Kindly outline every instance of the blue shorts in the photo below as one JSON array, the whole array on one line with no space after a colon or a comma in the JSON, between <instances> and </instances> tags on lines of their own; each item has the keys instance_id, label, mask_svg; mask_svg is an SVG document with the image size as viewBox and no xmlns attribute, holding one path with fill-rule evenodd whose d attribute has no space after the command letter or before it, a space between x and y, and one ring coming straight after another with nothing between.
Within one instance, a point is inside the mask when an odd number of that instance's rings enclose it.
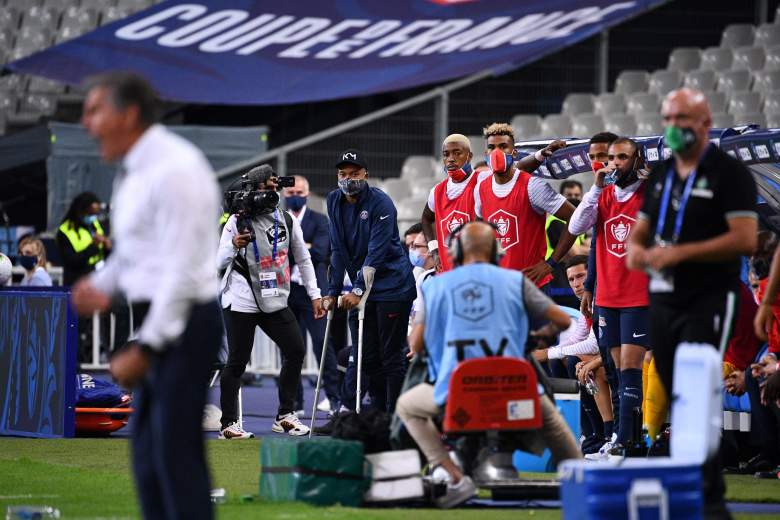
<instances>
[{"instance_id":1,"label":"blue shorts","mask_svg":"<svg viewBox=\"0 0 780 520\"><path fill-rule=\"evenodd\" d=\"M620 346L624 344L630 344L649 348L649 311L648 307L613 308L599 307L598 324L598 342L600 347L607 349Z\"/></svg>"}]
</instances>

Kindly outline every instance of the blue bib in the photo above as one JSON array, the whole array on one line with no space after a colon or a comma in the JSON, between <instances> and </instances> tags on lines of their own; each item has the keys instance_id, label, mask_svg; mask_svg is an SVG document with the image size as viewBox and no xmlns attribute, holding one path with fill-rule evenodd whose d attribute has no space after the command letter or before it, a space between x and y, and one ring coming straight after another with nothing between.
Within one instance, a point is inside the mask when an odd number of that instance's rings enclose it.
<instances>
[{"instance_id":1,"label":"blue bib","mask_svg":"<svg viewBox=\"0 0 780 520\"><path fill-rule=\"evenodd\" d=\"M429 279L422 287L425 305L425 341L429 356L429 372L434 384L434 401L441 407L446 401L451 374L459 362L466 359L490 356L524 357L524 349L528 334L528 320L523 297L523 275L519 272L500 268L491 264L479 263L460 267Z\"/></svg>"}]
</instances>

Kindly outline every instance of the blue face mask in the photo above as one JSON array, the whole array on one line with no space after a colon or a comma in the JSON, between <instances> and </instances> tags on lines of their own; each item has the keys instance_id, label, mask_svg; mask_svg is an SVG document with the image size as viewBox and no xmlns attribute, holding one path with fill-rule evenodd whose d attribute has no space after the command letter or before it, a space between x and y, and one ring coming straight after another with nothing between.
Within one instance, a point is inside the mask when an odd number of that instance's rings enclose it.
<instances>
[{"instance_id":1,"label":"blue face mask","mask_svg":"<svg viewBox=\"0 0 780 520\"><path fill-rule=\"evenodd\" d=\"M38 257L35 255L26 256L28 255L19 255L18 260L19 264L26 270L30 271L37 265L38 261Z\"/></svg>"},{"instance_id":2,"label":"blue face mask","mask_svg":"<svg viewBox=\"0 0 780 520\"><path fill-rule=\"evenodd\" d=\"M299 211L305 206L307 201L307 197L295 195L293 196L289 196L285 198L287 208L292 211Z\"/></svg>"},{"instance_id":3,"label":"blue face mask","mask_svg":"<svg viewBox=\"0 0 780 520\"><path fill-rule=\"evenodd\" d=\"M414 249L410 249L408 254L411 264L416 267L423 267L426 259L425 255L420 254Z\"/></svg>"},{"instance_id":4,"label":"blue face mask","mask_svg":"<svg viewBox=\"0 0 780 520\"><path fill-rule=\"evenodd\" d=\"M83 222L87 227L94 225L94 224L98 219L97 215L88 215L83 217Z\"/></svg>"}]
</instances>

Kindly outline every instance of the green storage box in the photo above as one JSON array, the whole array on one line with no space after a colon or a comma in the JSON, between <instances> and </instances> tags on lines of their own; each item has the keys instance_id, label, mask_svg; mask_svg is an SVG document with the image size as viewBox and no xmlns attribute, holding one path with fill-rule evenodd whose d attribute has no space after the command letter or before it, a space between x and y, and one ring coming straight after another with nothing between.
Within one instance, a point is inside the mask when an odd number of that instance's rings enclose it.
<instances>
[{"instance_id":1,"label":"green storage box","mask_svg":"<svg viewBox=\"0 0 780 520\"><path fill-rule=\"evenodd\" d=\"M285 439L265 439L261 442L260 459L261 470L260 481L260 495L263 499L275 501L303 501L318 505L330 505L338 503L347 506L360 506L364 493L370 485L370 471L364 458L363 446L361 442L326 438L316 439Z\"/></svg>"}]
</instances>

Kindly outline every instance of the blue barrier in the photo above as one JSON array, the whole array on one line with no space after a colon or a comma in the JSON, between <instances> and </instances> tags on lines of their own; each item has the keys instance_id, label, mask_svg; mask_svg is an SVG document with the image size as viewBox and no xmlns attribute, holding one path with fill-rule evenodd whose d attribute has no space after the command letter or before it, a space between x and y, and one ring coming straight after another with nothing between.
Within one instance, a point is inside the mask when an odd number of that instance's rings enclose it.
<instances>
[{"instance_id":1,"label":"blue barrier","mask_svg":"<svg viewBox=\"0 0 780 520\"><path fill-rule=\"evenodd\" d=\"M35 437L74 437L75 428L77 333L77 318L69 304L69 292L55 288L35 289L14 288L10 290L0 290L0 435L13 435Z\"/></svg>"}]
</instances>

